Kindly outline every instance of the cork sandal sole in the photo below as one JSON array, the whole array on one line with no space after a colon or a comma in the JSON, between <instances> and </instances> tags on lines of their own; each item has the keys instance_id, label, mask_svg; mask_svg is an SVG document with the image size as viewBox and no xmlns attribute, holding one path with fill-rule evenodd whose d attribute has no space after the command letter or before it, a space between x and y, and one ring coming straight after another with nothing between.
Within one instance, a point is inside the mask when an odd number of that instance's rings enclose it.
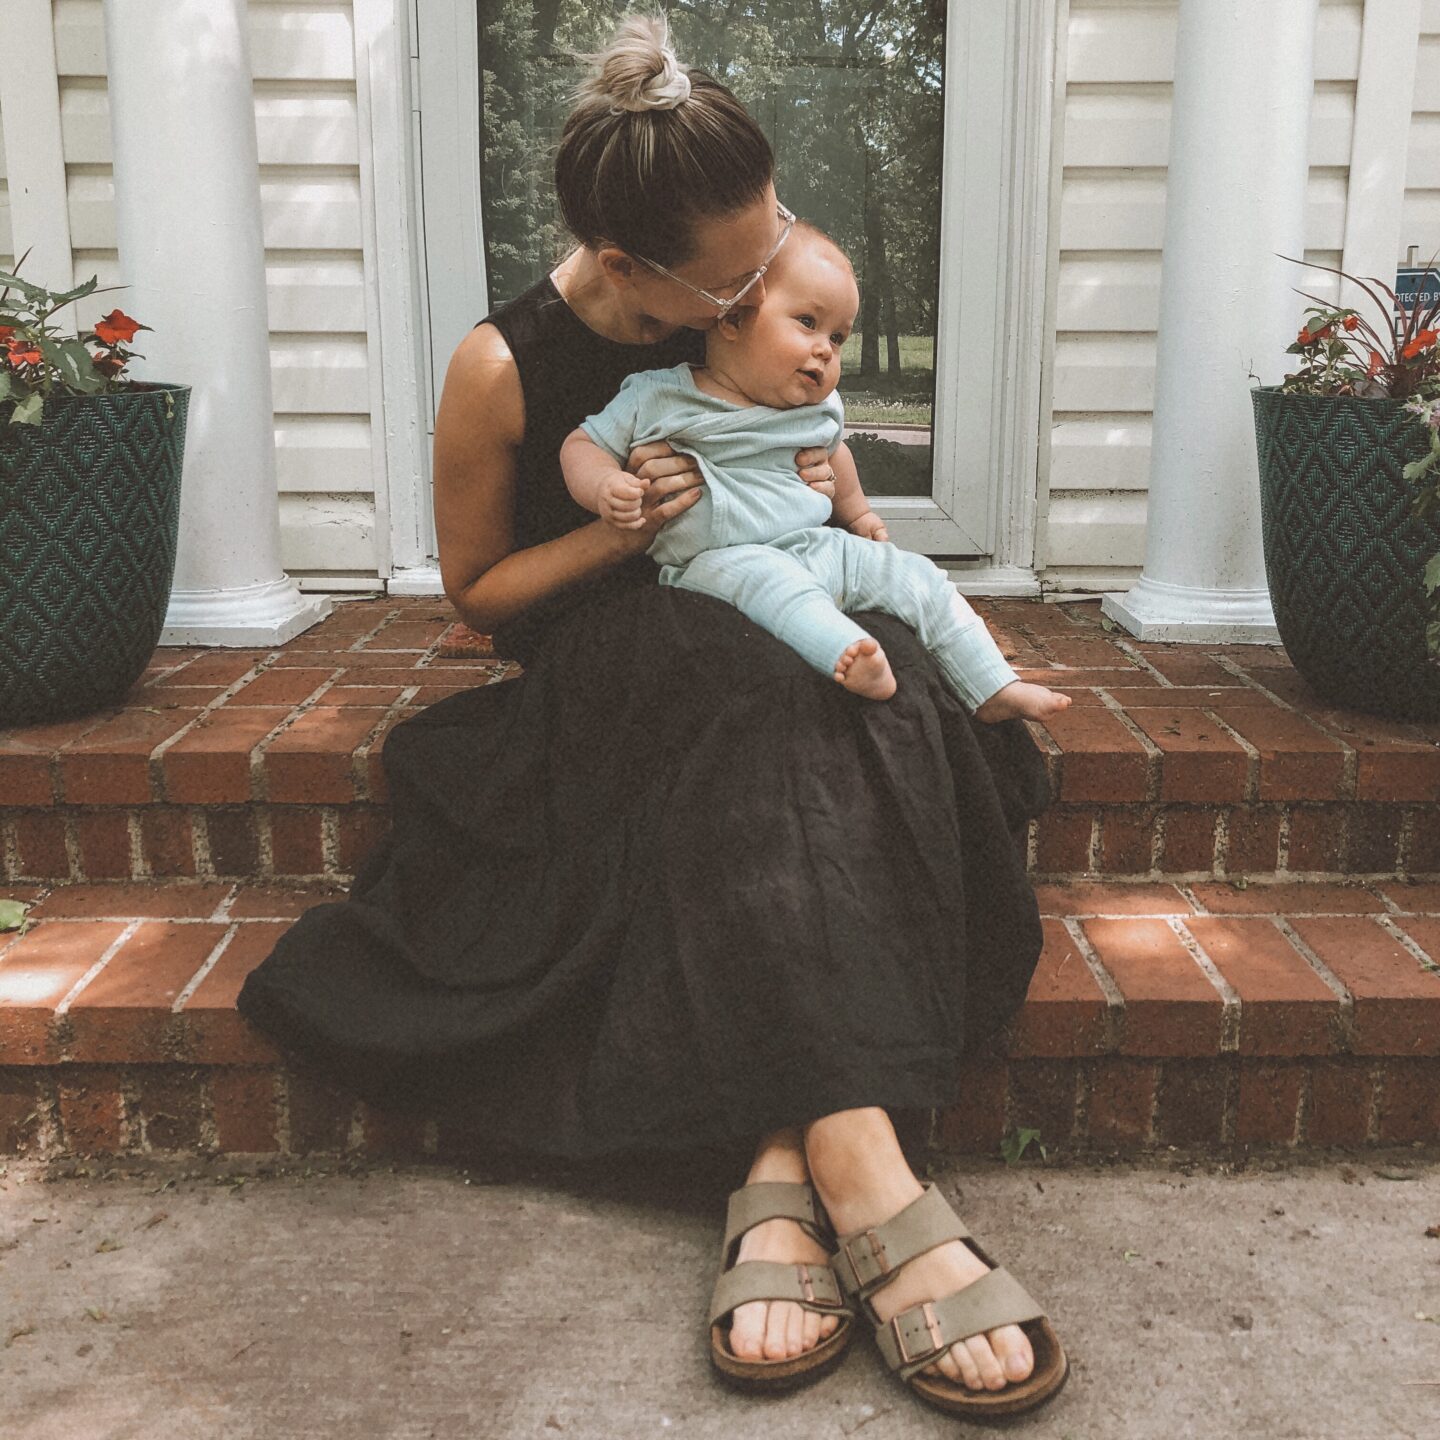
<instances>
[{"instance_id":1,"label":"cork sandal sole","mask_svg":"<svg viewBox=\"0 0 1440 1440\"><path fill-rule=\"evenodd\" d=\"M794 1388L819 1378L837 1365L853 1340L856 1328L852 1317L842 1316L834 1332L811 1349L797 1356L779 1360L748 1360L734 1355L728 1346L728 1326L714 1325L710 1329L711 1360L719 1375L731 1386L752 1393L777 1393Z\"/></svg>"},{"instance_id":2,"label":"cork sandal sole","mask_svg":"<svg viewBox=\"0 0 1440 1440\"><path fill-rule=\"evenodd\" d=\"M1063 1387L1069 1375L1068 1359L1049 1320L1043 1318L1020 1325L1032 1345L1035 1362L1032 1374L1021 1381L1011 1382L999 1391L975 1390L950 1382L943 1377L918 1373L906 1382L929 1404L948 1413L976 1420L1008 1418L1033 1410L1050 1401Z\"/></svg>"}]
</instances>

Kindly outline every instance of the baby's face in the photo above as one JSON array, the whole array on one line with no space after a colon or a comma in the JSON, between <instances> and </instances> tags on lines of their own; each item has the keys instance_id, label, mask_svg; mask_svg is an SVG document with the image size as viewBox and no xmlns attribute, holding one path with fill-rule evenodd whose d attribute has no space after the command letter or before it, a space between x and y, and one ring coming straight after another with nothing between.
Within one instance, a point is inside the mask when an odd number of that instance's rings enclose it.
<instances>
[{"instance_id":1,"label":"baby's face","mask_svg":"<svg viewBox=\"0 0 1440 1440\"><path fill-rule=\"evenodd\" d=\"M765 277L766 293L760 305L739 318L738 335L732 323L726 343L712 334L711 347L718 347L725 368L750 400L779 409L817 403L835 391L841 372L841 348L853 328L859 305L858 289L846 259L829 244L803 231L793 233Z\"/></svg>"}]
</instances>

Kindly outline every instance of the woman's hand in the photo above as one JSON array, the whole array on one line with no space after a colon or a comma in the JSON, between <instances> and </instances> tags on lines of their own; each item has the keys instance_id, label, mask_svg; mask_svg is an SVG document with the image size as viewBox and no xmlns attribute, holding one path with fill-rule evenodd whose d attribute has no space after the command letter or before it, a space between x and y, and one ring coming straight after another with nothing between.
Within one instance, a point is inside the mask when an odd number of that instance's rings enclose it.
<instances>
[{"instance_id":1,"label":"woman's hand","mask_svg":"<svg viewBox=\"0 0 1440 1440\"><path fill-rule=\"evenodd\" d=\"M888 531L882 518L872 510L867 510L847 526L848 531L860 537L883 543L889 540Z\"/></svg>"},{"instance_id":2,"label":"woman's hand","mask_svg":"<svg viewBox=\"0 0 1440 1440\"><path fill-rule=\"evenodd\" d=\"M674 451L668 443L660 441L637 447L630 453L626 469L644 483L638 527L623 533L634 541L634 549L644 552L665 524L698 502L703 493L704 482L695 457Z\"/></svg>"},{"instance_id":3,"label":"woman's hand","mask_svg":"<svg viewBox=\"0 0 1440 1440\"><path fill-rule=\"evenodd\" d=\"M796 452L795 461L799 477L811 488L830 499L835 498L835 473L831 465L829 453L824 447L812 447Z\"/></svg>"}]
</instances>

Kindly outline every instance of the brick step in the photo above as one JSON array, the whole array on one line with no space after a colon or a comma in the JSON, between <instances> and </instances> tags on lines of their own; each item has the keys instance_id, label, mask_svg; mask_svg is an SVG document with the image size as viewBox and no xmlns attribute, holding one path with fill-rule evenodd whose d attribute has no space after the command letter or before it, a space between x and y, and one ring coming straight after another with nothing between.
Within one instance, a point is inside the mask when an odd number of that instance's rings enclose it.
<instances>
[{"instance_id":1,"label":"brick step","mask_svg":"<svg viewBox=\"0 0 1440 1440\"><path fill-rule=\"evenodd\" d=\"M1046 1145L1074 1151L1184 1146L1387 1144L1440 1139L1440 885L1368 884L1040 885L1046 944L1026 1002L1004 1038L964 1064L964 1105L941 1116L940 1138L950 1149L992 1153L1006 1131L1033 1126ZM0 1146L5 1153L246 1152L454 1155L482 1142L433 1120L378 1111L292 1067L234 1011L239 985L299 914L336 893L255 885L152 883L7 889L30 906L26 933L0 936Z\"/></svg>"},{"instance_id":2,"label":"brick step","mask_svg":"<svg viewBox=\"0 0 1440 1440\"><path fill-rule=\"evenodd\" d=\"M380 754L390 728L445 694L510 678L519 668L446 640L454 619L442 601L385 599L347 602L322 624L274 651L161 650L123 706L60 724L0 732L0 848L6 881L73 882L134 878L347 880L389 820ZM1057 803L1030 826L1028 863L1036 877L1101 876L1440 877L1440 725L1406 725L1328 708L1309 694L1278 647L1146 645L1101 628L1097 605L982 599L975 603L1020 674L1069 693L1072 707L1032 732L1045 753Z\"/></svg>"}]
</instances>

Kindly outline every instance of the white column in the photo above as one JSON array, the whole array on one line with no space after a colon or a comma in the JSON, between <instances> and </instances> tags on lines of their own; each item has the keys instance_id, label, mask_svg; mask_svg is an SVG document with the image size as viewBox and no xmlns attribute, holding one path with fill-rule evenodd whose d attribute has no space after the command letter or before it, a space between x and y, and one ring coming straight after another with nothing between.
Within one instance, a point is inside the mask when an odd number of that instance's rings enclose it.
<instances>
[{"instance_id":1,"label":"white column","mask_svg":"<svg viewBox=\"0 0 1440 1440\"><path fill-rule=\"evenodd\" d=\"M1102 609L1140 639L1237 642L1277 641L1264 570L1250 375L1278 384L1305 304L1293 291L1303 272L1276 255L1303 256L1314 40L1319 0L1180 0L1168 175L1145 561L1141 579L1129 592L1104 597Z\"/></svg>"},{"instance_id":2,"label":"white column","mask_svg":"<svg viewBox=\"0 0 1440 1440\"><path fill-rule=\"evenodd\" d=\"M129 288L114 295L116 304L154 329L136 338L147 359L132 366L137 378L191 384L176 573L161 643L260 646L281 644L329 613L329 598L303 594L281 568L266 295L256 139L245 0L104 0L120 271Z\"/></svg>"}]
</instances>

